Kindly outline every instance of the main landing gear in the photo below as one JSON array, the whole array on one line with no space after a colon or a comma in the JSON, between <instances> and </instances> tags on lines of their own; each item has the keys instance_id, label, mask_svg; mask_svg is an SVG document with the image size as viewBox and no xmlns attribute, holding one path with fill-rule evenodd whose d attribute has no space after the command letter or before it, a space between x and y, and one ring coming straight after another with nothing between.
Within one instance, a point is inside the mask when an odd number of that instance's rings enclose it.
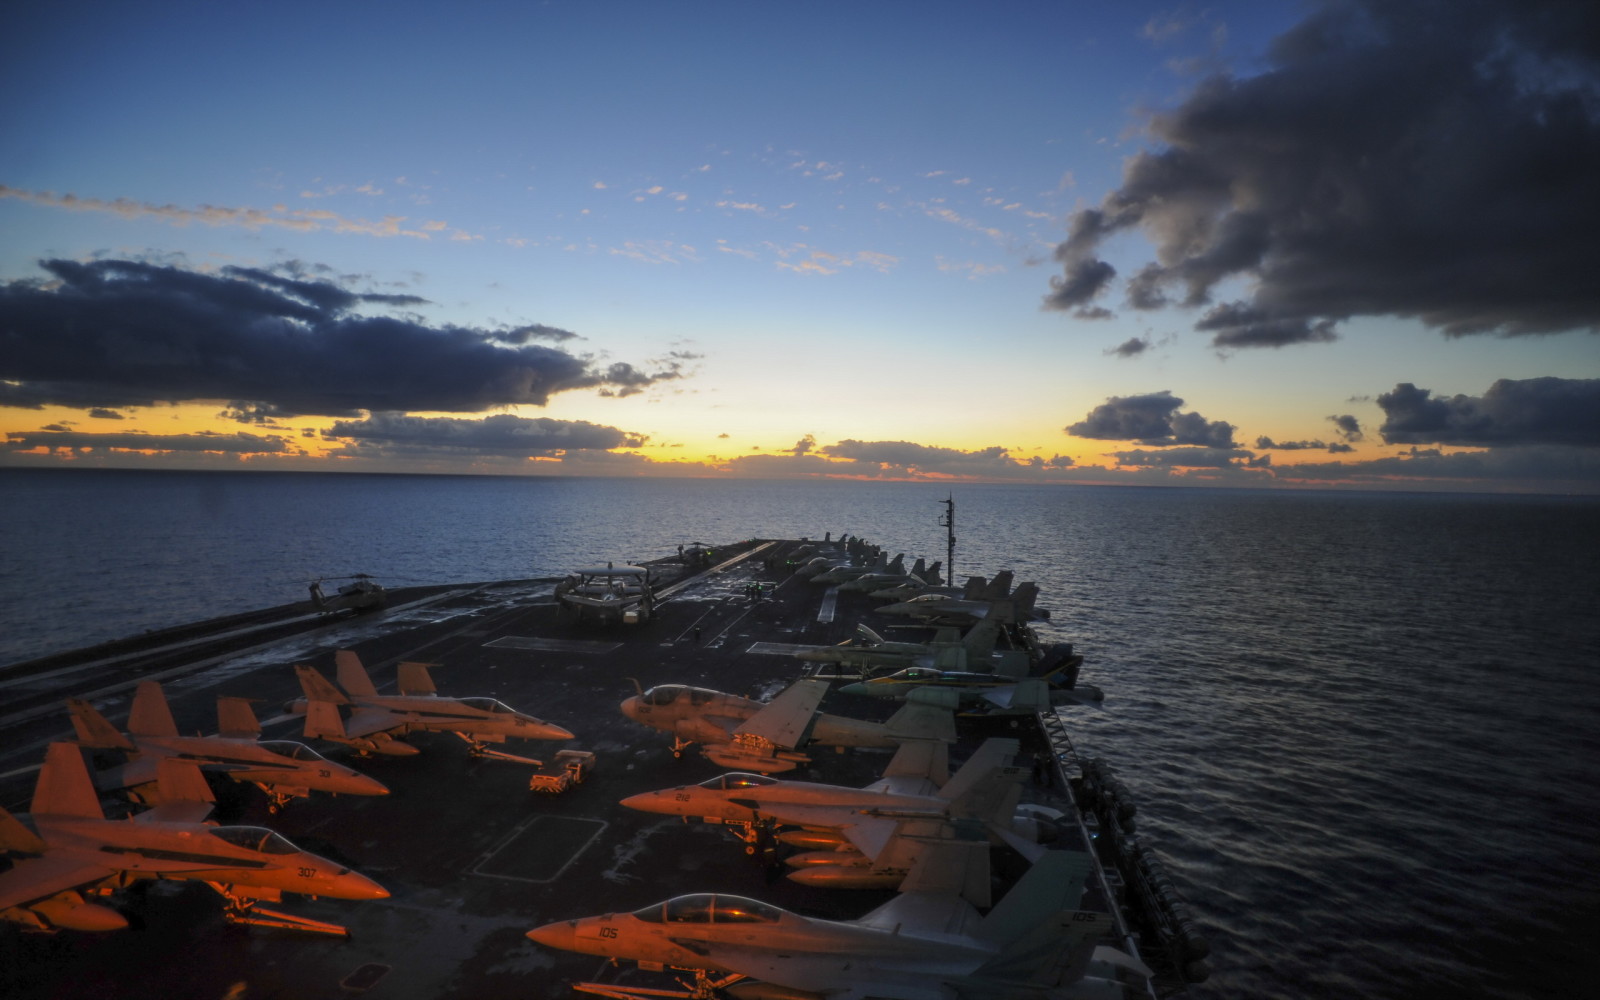
<instances>
[{"instance_id":1,"label":"main landing gear","mask_svg":"<svg viewBox=\"0 0 1600 1000\"><path fill-rule=\"evenodd\" d=\"M679 1000L716 1000L722 988L746 980L746 975L735 973L713 980L707 970L684 970L693 973L693 982L679 977L678 981L683 990L660 989L645 987L623 986L591 982L578 982L570 984L575 991L610 998L614 1000L651 1000L655 998L675 998Z\"/></svg>"},{"instance_id":2,"label":"main landing gear","mask_svg":"<svg viewBox=\"0 0 1600 1000\"><path fill-rule=\"evenodd\" d=\"M280 895L274 891L272 895L267 897L245 894L230 884L214 882L206 882L210 887L225 898L224 918L228 923L261 926L348 937L348 930L342 925L315 920L265 908L259 905L264 897L276 902Z\"/></svg>"}]
</instances>

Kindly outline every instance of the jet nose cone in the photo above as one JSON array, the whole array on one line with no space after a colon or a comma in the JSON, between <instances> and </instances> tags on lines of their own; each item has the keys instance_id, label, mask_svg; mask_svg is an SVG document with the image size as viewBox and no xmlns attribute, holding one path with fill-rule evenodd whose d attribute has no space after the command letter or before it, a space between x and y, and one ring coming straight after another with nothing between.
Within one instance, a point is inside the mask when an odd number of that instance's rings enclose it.
<instances>
[{"instance_id":1,"label":"jet nose cone","mask_svg":"<svg viewBox=\"0 0 1600 1000\"><path fill-rule=\"evenodd\" d=\"M534 738L548 740L570 740L575 738L574 734L565 728L539 720L531 718L527 720L530 726L537 734Z\"/></svg>"},{"instance_id":2,"label":"jet nose cone","mask_svg":"<svg viewBox=\"0 0 1600 1000\"><path fill-rule=\"evenodd\" d=\"M351 784L350 794L374 796L384 796L390 794L390 790L386 785L367 775L356 775Z\"/></svg>"},{"instance_id":3,"label":"jet nose cone","mask_svg":"<svg viewBox=\"0 0 1600 1000\"><path fill-rule=\"evenodd\" d=\"M621 703L620 708L622 714L630 719L637 720L640 701L639 697L636 695L626 699Z\"/></svg>"},{"instance_id":4,"label":"jet nose cone","mask_svg":"<svg viewBox=\"0 0 1600 1000\"><path fill-rule=\"evenodd\" d=\"M337 884L339 898L356 899L385 899L390 897L389 891L373 880L353 871L346 871L338 876Z\"/></svg>"},{"instance_id":5,"label":"jet nose cone","mask_svg":"<svg viewBox=\"0 0 1600 1000\"><path fill-rule=\"evenodd\" d=\"M855 682L844 686L839 689L841 694L856 695L868 695L872 693L864 682Z\"/></svg>"},{"instance_id":6,"label":"jet nose cone","mask_svg":"<svg viewBox=\"0 0 1600 1000\"><path fill-rule=\"evenodd\" d=\"M532 940L547 947L564 950L575 950L575 921L568 920L549 923L528 931L525 935Z\"/></svg>"},{"instance_id":7,"label":"jet nose cone","mask_svg":"<svg viewBox=\"0 0 1600 1000\"><path fill-rule=\"evenodd\" d=\"M635 810L647 812L661 812L659 793L647 792L633 795L620 800L620 805Z\"/></svg>"}]
</instances>

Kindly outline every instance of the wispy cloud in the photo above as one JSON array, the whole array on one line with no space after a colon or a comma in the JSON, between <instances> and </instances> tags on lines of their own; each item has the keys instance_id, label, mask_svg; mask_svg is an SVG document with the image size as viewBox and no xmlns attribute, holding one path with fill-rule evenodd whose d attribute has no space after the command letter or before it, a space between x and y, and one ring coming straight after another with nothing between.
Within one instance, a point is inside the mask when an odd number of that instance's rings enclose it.
<instances>
[{"instance_id":1,"label":"wispy cloud","mask_svg":"<svg viewBox=\"0 0 1600 1000\"><path fill-rule=\"evenodd\" d=\"M50 192L27 191L0 184L0 198L10 198L47 208L113 214L129 220L150 219L177 226L200 224L218 227L227 226L247 229L280 228L303 232L321 231L378 237L406 237L428 240L432 234L425 222L421 228L407 225L409 217L394 215L375 220L351 217L320 209L291 209L281 204L269 208L229 207L206 205L190 208L170 204L158 205L125 198L103 199ZM481 237L458 230L451 236L455 239L475 239Z\"/></svg>"}]
</instances>

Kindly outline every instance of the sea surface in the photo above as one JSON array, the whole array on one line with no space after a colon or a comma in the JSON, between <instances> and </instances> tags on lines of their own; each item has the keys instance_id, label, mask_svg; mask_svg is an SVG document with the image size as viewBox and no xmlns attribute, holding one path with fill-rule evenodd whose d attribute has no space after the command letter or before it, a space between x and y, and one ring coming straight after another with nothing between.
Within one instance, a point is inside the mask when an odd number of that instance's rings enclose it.
<instances>
[{"instance_id":1,"label":"sea surface","mask_svg":"<svg viewBox=\"0 0 1600 1000\"><path fill-rule=\"evenodd\" d=\"M1103 710L1068 710L1079 749L1112 762L1139 805L1140 838L1159 853L1213 947L1213 977L1196 997L1600 997L1600 503L1595 498L822 482L501 478L231 473L0 470L0 664L165 626L303 599L310 580L368 572L387 585L556 577L583 563L659 558L686 542L854 534L911 558L944 559L943 499L956 500L958 577L1009 569L1041 586L1049 640L1071 640L1086 657L1084 679L1108 692Z\"/></svg>"}]
</instances>

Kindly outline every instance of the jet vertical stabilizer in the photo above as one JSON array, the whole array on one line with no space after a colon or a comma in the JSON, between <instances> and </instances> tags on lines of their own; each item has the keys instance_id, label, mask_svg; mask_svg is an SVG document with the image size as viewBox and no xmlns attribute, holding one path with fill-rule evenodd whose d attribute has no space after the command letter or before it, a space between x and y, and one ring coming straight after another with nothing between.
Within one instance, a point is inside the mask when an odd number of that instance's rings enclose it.
<instances>
[{"instance_id":1,"label":"jet vertical stabilizer","mask_svg":"<svg viewBox=\"0 0 1600 1000\"><path fill-rule=\"evenodd\" d=\"M433 696L438 694L429 672L430 664L411 662L401 662L397 668L399 690L402 695Z\"/></svg>"},{"instance_id":2,"label":"jet vertical stabilizer","mask_svg":"<svg viewBox=\"0 0 1600 1000\"><path fill-rule=\"evenodd\" d=\"M947 708L908 702L884 723L886 734L892 740L937 740L952 744L957 739L953 713Z\"/></svg>"},{"instance_id":3,"label":"jet vertical stabilizer","mask_svg":"<svg viewBox=\"0 0 1600 1000\"><path fill-rule=\"evenodd\" d=\"M976 931L977 938L1003 948L1021 940L1029 931L1060 912L1077 910L1086 888L1086 881L1091 868L1091 860L1088 854L1075 851L1049 851L1042 856L983 919Z\"/></svg>"},{"instance_id":4,"label":"jet vertical stabilizer","mask_svg":"<svg viewBox=\"0 0 1600 1000\"><path fill-rule=\"evenodd\" d=\"M376 697L377 692L357 653L352 650L337 650L336 655L336 680L345 693L353 698Z\"/></svg>"},{"instance_id":5,"label":"jet vertical stabilizer","mask_svg":"<svg viewBox=\"0 0 1600 1000\"><path fill-rule=\"evenodd\" d=\"M80 745L98 749L119 749L131 753L136 751L134 744L88 702L81 699L69 699L67 703L71 713L73 726Z\"/></svg>"},{"instance_id":6,"label":"jet vertical stabilizer","mask_svg":"<svg viewBox=\"0 0 1600 1000\"><path fill-rule=\"evenodd\" d=\"M220 736L227 738L257 740L261 734L261 728L248 699L223 695L217 699L217 712Z\"/></svg>"},{"instance_id":7,"label":"jet vertical stabilizer","mask_svg":"<svg viewBox=\"0 0 1600 1000\"><path fill-rule=\"evenodd\" d=\"M48 748L45 762L40 771L30 807L30 814L104 819L104 814L78 747L68 743L51 743Z\"/></svg>"},{"instance_id":8,"label":"jet vertical stabilizer","mask_svg":"<svg viewBox=\"0 0 1600 1000\"><path fill-rule=\"evenodd\" d=\"M349 699L313 667L296 665L295 670L307 702L313 704L320 702L336 705L349 705Z\"/></svg>"},{"instance_id":9,"label":"jet vertical stabilizer","mask_svg":"<svg viewBox=\"0 0 1600 1000\"><path fill-rule=\"evenodd\" d=\"M132 705L128 726L129 735L136 737L177 737L179 732L160 684L155 681L144 681L138 685Z\"/></svg>"}]
</instances>

